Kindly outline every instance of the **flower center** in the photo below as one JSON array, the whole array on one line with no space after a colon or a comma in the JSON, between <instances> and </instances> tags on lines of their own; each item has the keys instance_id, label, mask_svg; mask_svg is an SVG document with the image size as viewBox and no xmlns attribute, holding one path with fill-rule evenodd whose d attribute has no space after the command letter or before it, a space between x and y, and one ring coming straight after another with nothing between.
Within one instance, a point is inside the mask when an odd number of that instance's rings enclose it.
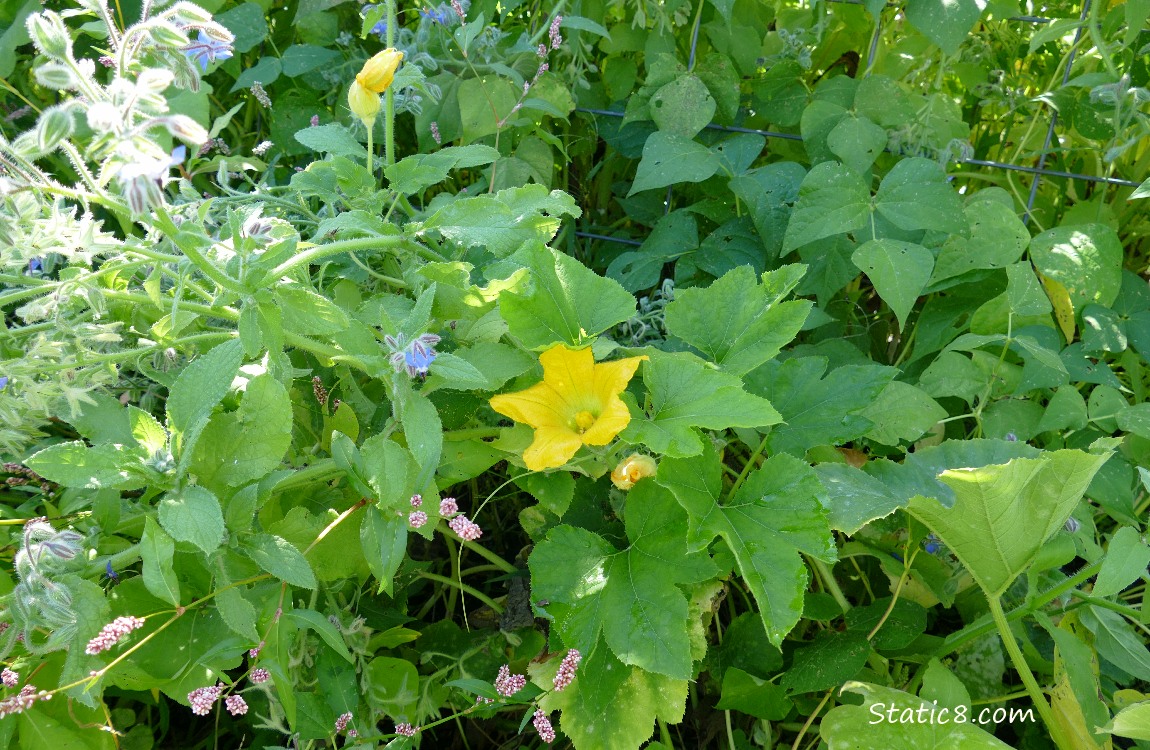
<instances>
[{"instance_id":1,"label":"flower center","mask_svg":"<svg viewBox=\"0 0 1150 750\"><path fill-rule=\"evenodd\" d=\"M575 417L576 424L580 431L583 432L590 428L596 422L596 417L589 411L584 410L577 413Z\"/></svg>"}]
</instances>

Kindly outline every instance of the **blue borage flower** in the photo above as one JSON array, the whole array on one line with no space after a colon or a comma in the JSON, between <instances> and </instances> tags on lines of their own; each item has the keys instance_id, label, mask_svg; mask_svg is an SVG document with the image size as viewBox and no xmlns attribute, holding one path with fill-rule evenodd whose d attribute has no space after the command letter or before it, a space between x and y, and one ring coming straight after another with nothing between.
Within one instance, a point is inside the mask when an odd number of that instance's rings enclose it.
<instances>
[{"instance_id":1,"label":"blue borage flower","mask_svg":"<svg viewBox=\"0 0 1150 750\"><path fill-rule=\"evenodd\" d=\"M230 43L212 38L201 30L196 41L190 43L182 49L184 53L191 61L199 63L203 72L207 71L208 62L218 60L225 60L232 57L232 51Z\"/></svg>"},{"instance_id":2,"label":"blue borage flower","mask_svg":"<svg viewBox=\"0 0 1150 750\"><path fill-rule=\"evenodd\" d=\"M9 378L6 376L0 376L0 391L4 390L8 386Z\"/></svg>"},{"instance_id":3,"label":"blue borage flower","mask_svg":"<svg viewBox=\"0 0 1150 750\"><path fill-rule=\"evenodd\" d=\"M382 41L386 38L387 24L385 20L380 20L370 29L370 33L378 35ZM377 4L367 4L362 7L361 13L365 18L373 11L379 7Z\"/></svg>"},{"instance_id":4,"label":"blue borage flower","mask_svg":"<svg viewBox=\"0 0 1150 750\"><path fill-rule=\"evenodd\" d=\"M433 347L441 340L438 335L426 333L412 340L409 344L405 342L405 335L401 333L394 337L389 335L385 336L385 342L391 351L389 360L397 373L406 371L409 377L422 377L428 374L430 364L436 359L437 353Z\"/></svg>"},{"instance_id":5,"label":"blue borage flower","mask_svg":"<svg viewBox=\"0 0 1150 750\"><path fill-rule=\"evenodd\" d=\"M939 539L935 534L931 533L924 541L923 545L926 552L932 555L936 554L942 547L942 545Z\"/></svg>"},{"instance_id":6,"label":"blue borage flower","mask_svg":"<svg viewBox=\"0 0 1150 750\"><path fill-rule=\"evenodd\" d=\"M434 8L424 8L419 11L420 16L433 22L444 26L451 25L457 17L454 11L447 4L442 4Z\"/></svg>"}]
</instances>

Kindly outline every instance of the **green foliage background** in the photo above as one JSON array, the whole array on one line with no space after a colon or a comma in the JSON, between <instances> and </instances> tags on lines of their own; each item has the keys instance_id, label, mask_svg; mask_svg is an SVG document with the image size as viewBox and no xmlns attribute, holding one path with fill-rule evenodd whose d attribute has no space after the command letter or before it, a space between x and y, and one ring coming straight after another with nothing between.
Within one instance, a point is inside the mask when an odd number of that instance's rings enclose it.
<instances>
[{"instance_id":1,"label":"green foliage background","mask_svg":"<svg viewBox=\"0 0 1150 750\"><path fill-rule=\"evenodd\" d=\"M233 55L200 70L181 51L196 36L178 7L52 3L63 37L26 25L41 3L0 1L0 406L0 528L6 533L2 646L16 678L55 695L0 720L0 747L533 747L536 709L554 718L564 747L801 747L1126 748L1150 743L1146 514L1150 484L1148 221L1150 3L815 2L584 0L546 4L476 1L464 7L400 4L387 32L389 8L326 0L203 4L233 37ZM544 474L522 466L531 430L500 418L487 399L540 381L539 353L557 344L592 347L597 359L648 356L623 396L633 416L617 440ZM347 109L346 89L366 59L390 42L407 55L370 137ZM247 715L193 716L187 694L218 682L251 705ZM131 614L147 624L106 654L83 653L105 622ZM425 378L392 366L407 343L426 333L441 338ZM607 474L634 451L656 457L659 472L622 491ZM926 704L972 720L925 726L873 717ZM124 170L183 141L190 151L149 183ZM485 530L481 541L462 540L437 508L448 495ZM501 664L531 680L515 697L498 697L492 682ZM552 689L561 658L572 647L583 654L574 684ZM430 518L421 528L408 522L415 493ZM395 734L402 722L422 727L413 739ZM358 738L335 729L348 712Z\"/></svg>"}]
</instances>

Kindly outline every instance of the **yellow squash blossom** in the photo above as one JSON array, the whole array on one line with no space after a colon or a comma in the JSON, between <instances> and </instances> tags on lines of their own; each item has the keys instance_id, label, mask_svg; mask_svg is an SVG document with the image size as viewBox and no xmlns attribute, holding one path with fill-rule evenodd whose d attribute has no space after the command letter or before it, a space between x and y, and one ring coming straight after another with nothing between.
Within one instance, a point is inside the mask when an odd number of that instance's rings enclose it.
<instances>
[{"instance_id":1,"label":"yellow squash blossom","mask_svg":"<svg viewBox=\"0 0 1150 750\"><path fill-rule=\"evenodd\" d=\"M363 88L380 95L391 85L396 71L404 56L402 52L391 47L378 53L368 60L356 76L357 81Z\"/></svg>"},{"instance_id":2,"label":"yellow squash blossom","mask_svg":"<svg viewBox=\"0 0 1150 750\"><path fill-rule=\"evenodd\" d=\"M354 115L360 119L369 129L381 109L380 96L364 88L356 79L349 88L348 97L349 106Z\"/></svg>"},{"instance_id":3,"label":"yellow squash blossom","mask_svg":"<svg viewBox=\"0 0 1150 750\"><path fill-rule=\"evenodd\" d=\"M495 396L489 401L494 411L535 428L534 440L523 456L527 468L536 471L560 467L573 457L582 445L606 445L628 425L631 416L620 396L645 356L595 364L590 347L574 351L559 343L540 356L544 372L543 381L523 391Z\"/></svg>"},{"instance_id":4,"label":"yellow squash blossom","mask_svg":"<svg viewBox=\"0 0 1150 750\"><path fill-rule=\"evenodd\" d=\"M655 475L657 471L657 464L651 456L640 454L632 454L619 463L611 474L611 480L616 487L622 490L628 490L641 479Z\"/></svg>"}]
</instances>

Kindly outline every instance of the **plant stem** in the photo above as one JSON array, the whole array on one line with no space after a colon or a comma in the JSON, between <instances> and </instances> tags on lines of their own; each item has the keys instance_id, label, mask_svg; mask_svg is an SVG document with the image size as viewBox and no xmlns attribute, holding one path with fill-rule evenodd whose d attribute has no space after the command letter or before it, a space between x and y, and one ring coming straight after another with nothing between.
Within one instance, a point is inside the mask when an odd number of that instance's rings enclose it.
<instances>
[{"instance_id":1,"label":"plant stem","mask_svg":"<svg viewBox=\"0 0 1150 750\"><path fill-rule=\"evenodd\" d=\"M385 117L384 121L385 141L385 166L390 166L394 164L394 122L395 118L394 105L394 88L389 86L385 95ZM396 4L395 0L386 0L387 15L386 38L386 44L389 49L394 47L395 30L397 22Z\"/></svg>"},{"instance_id":2,"label":"plant stem","mask_svg":"<svg viewBox=\"0 0 1150 750\"><path fill-rule=\"evenodd\" d=\"M1106 45L1099 27L1098 16L1100 3L1096 1L1091 4L1087 25L1090 36L1100 57L1108 72L1116 79L1120 78L1120 74L1113 60L1107 50Z\"/></svg>"},{"instance_id":3,"label":"plant stem","mask_svg":"<svg viewBox=\"0 0 1150 750\"><path fill-rule=\"evenodd\" d=\"M839 605L844 613L850 610L852 607L834 578L832 570L822 561L812 557L809 559L822 581L825 587Z\"/></svg>"},{"instance_id":4,"label":"plant stem","mask_svg":"<svg viewBox=\"0 0 1150 750\"><path fill-rule=\"evenodd\" d=\"M368 504L369 500L367 498L363 498L351 506L340 514L320 532L304 551L305 556L317 545L335 528L353 513Z\"/></svg>"},{"instance_id":5,"label":"plant stem","mask_svg":"<svg viewBox=\"0 0 1150 750\"><path fill-rule=\"evenodd\" d=\"M764 436L761 442L748 459L738 477L734 483L728 495L728 498L733 497L754 466L756 461L761 454L765 451L767 442L769 436Z\"/></svg>"},{"instance_id":6,"label":"plant stem","mask_svg":"<svg viewBox=\"0 0 1150 750\"><path fill-rule=\"evenodd\" d=\"M321 459L306 467L297 471L274 486L270 492L275 493L283 492L301 485L323 481L333 478L341 473L333 459Z\"/></svg>"},{"instance_id":7,"label":"plant stem","mask_svg":"<svg viewBox=\"0 0 1150 750\"><path fill-rule=\"evenodd\" d=\"M444 441L458 441L498 437L502 432L504 428L494 427L480 427L478 428L471 428L449 431L444 432Z\"/></svg>"},{"instance_id":8,"label":"plant stem","mask_svg":"<svg viewBox=\"0 0 1150 750\"><path fill-rule=\"evenodd\" d=\"M192 261L196 268L222 288L241 294L246 293L245 287L216 266L210 259L205 256L190 242L181 242L179 230L168 215L162 206L155 209L159 227L186 257Z\"/></svg>"},{"instance_id":9,"label":"plant stem","mask_svg":"<svg viewBox=\"0 0 1150 750\"><path fill-rule=\"evenodd\" d=\"M1097 573L1102 563L1098 561L1083 568L1071 577L1006 615L1007 622L1015 621L1041 608L1047 604L1070 591ZM995 626L989 616L984 616L948 637L933 655L940 658L958 650L970 642L993 630Z\"/></svg>"},{"instance_id":10,"label":"plant stem","mask_svg":"<svg viewBox=\"0 0 1150 750\"><path fill-rule=\"evenodd\" d=\"M904 565L904 570L897 583L892 595L890 603L881 617L874 627L867 636L867 641L872 640L885 623L896 604L902 589L909 577L910 571L913 564L914 558L919 550L916 548L915 552L911 554Z\"/></svg>"},{"instance_id":11,"label":"plant stem","mask_svg":"<svg viewBox=\"0 0 1150 750\"><path fill-rule=\"evenodd\" d=\"M374 147L373 139L374 129L374 121L367 128L367 147L366 168L374 181L374 167L373 163Z\"/></svg>"},{"instance_id":12,"label":"plant stem","mask_svg":"<svg viewBox=\"0 0 1150 750\"><path fill-rule=\"evenodd\" d=\"M467 541L460 538L447 526L446 522L442 521L437 525L437 530L442 534L447 535L456 540L465 548L475 552L497 566L506 573L515 573L519 571L514 565L508 562L498 555L479 544L473 541Z\"/></svg>"},{"instance_id":13,"label":"plant stem","mask_svg":"<svg viewBox=\"0 0 1150 750\"><path fill-rule=\"evenodd\" d=\"M829 700L834 692L833 688L828 690L820 702L813 711L807 718L792 745L791 750L798 750L803 738L819 713Z\"/></svg>"},{"instance_id":14,"label":"plant stem","mask_svg":"<svg viewBox=\"0 0 1150 750\"><path fill-rule=\"evenodd\" d=\"M1033 702L1057 747L1063 750L1071 750L1071 746L1063 737L1061 729L1055 721L1051 708L1027 663L1011 631L999 598L995 596L987 596L991 615L1013 664L1020 676Z\"/></svg>"},{"instance_id":15,"label":"plant stem","mask_svg":"<svg viewBox=\"0 0 1150 750\"><path fill-rule=\"evenodd\" d=\"M298 253L269 272L269 276L274 279L278 279L298 267L309 265L326 258L346 252L362 250L376 250L388 248L408 242L408 238L403 235L382 236L357 238L321 244Z\"/></svg>"},{"instance_id":16,"label":"plant stem","mask_svg":"<svg viewBox=\"0 0 1150 750\"><path fill-rule=\"evenodd\" d=\"M473 587L450 578L424 571L416 571L416 575L426 579L452 586L480 600L498 614L503 614L504 608L487 596Z\"/></svg>"}]
</instances>

